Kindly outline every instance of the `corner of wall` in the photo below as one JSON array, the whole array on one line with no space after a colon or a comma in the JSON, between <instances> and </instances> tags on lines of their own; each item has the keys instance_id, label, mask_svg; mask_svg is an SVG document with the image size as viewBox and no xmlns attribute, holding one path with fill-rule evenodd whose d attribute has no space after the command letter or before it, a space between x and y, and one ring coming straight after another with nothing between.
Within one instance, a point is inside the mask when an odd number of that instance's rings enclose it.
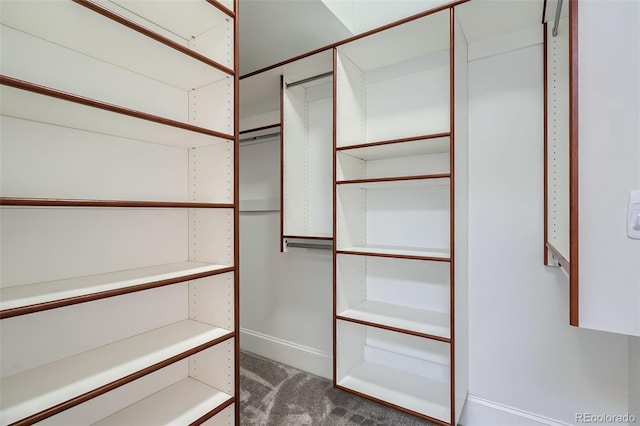
<instances>
[{"instance_id":1,"label":"corner of wall","mask_svg":"<svg viewBox=\"0 0 640 426\"><path fill-rule=\"evenodd\" d=\"M629 341L629 415L633 415L640 422L640 337L629 336Z\"/></svg>"}]
</instances>

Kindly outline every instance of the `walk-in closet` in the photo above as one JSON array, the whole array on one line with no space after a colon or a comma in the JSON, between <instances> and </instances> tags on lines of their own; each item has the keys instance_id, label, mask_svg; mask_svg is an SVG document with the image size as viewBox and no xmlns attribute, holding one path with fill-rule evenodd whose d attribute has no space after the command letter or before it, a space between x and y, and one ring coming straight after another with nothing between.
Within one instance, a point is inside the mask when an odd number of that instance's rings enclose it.
<instances>
[{"instance_id":1,"label":"walk-in closet","mask_svg":"<svg viewBox=\"0 0 640 426\"><path fill-rule=\"evenodd\" d=\"M348 426L360 424L422 426L636 424L640 415L640 2L619 0L0 0L0 425L75 425Z\"/></svg>"}]
</instances>

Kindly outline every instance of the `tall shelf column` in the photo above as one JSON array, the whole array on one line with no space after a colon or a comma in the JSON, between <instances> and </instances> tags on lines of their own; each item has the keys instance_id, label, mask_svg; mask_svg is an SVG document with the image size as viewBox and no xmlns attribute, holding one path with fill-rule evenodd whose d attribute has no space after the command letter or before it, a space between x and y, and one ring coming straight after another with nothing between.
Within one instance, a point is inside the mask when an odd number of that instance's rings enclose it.
<instances>
[{"instance_id":1,"label":"tall shelf column","mask_svg":"<svg viewBox=\"0 0 640 426\"><path fill-rule=\"evenodd\" d=\"M0 316L2 361L0 373L2 424L118 424L163 423L238 425L237 206L237 1L196 1L183 3L101 2L78 0L51 2L2 2L0 13L2 49L1 83L0 230L1 257Z\"/></svg>"},{"instance_id":2,"label":"tall shelf column","mask_svg":"<svg viewBox=\"0 0 640 426\"><path fill-rule=\"evenodd\" d=\"M457 424L467 392L466 296L466 185L466 81L467 51L465 37L452 7L429 12L397 25L338 46L334 51L335 131L335 211L335 269L334 274L335 314L335 355L334 379L336 387L380 402L440 424Z\"/></svg>"}]
</instances>

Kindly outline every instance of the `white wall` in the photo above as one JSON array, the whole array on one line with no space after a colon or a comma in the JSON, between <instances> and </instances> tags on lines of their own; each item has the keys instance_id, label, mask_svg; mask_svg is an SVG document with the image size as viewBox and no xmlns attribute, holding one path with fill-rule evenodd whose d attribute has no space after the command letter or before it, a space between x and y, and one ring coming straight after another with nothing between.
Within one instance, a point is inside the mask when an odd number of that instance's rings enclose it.
<instances>
[{"instance_id":1,"label":"white wall","mask_svg":"<svg viewBox=\"0 0 640 426\"><path fill-rule=\"evenodd\" d=\"M629 414L635 416L638 422L640 422L640 337L629 337Z\"/></svg>"},{"instance_id":2,"label":"white wall","mask_svg":"<svg viewBox=\"0 0 640 426\"><path fill-rule=\"evenodd\" d=\"M625 414L628 407L628 337L574 328L568 326L568 281L559 269L543 267L543 151L542 44L470 62L469 103L470 225L470 397L465 418L467 425L526 424L527 419L544 423L546 418L573 424L577 412Z\"/></svg>"},{"instance_id":3,"label":"white wall","mask_svg":"<svg viewBox=\"0 0 640 426\"><path fill-rule=\"evenodd\" d=\"M333 298L332 255L329 250L295 249L291 247L287 253L280 253L280 212L275 210L265 211L240 211L240 306L241 348L327 378L332 378L332 334ZM280 148L278 139L251 145L240 145L240 197L256 201L260 195L266 200L279 199ZM268 202L262 205L272 205Z\"/></svg>"}]
</instances>

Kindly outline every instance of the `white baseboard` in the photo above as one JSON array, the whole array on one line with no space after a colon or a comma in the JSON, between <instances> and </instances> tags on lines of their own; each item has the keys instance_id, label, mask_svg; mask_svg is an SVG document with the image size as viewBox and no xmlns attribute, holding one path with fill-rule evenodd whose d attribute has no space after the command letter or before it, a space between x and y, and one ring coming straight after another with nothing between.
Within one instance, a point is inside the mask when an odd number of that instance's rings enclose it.
<instances>
[{"instance_id":1,"label":"white baseboard","mask_svg":"<svg viewBox=\"0 0 640 426\"><path fill-rule=\"evenodd\" d=\"M240 328L240 345L242 349L316 375L332 380L333 376L333 370L332 355L309 347L251 330Z\"/></svg>"},{"instance_id":2,"label":"white baseboard","mask_svg":"<svg viewBox=\"0 0 640 426\"><path fill-rule=\"evenodd\" d=\"M552 426L570 426L570 424L511 407L481 398L470 394L467 398L459 423L464 426L539 426L543 425Z\"/></svg>"}]
</instances>

